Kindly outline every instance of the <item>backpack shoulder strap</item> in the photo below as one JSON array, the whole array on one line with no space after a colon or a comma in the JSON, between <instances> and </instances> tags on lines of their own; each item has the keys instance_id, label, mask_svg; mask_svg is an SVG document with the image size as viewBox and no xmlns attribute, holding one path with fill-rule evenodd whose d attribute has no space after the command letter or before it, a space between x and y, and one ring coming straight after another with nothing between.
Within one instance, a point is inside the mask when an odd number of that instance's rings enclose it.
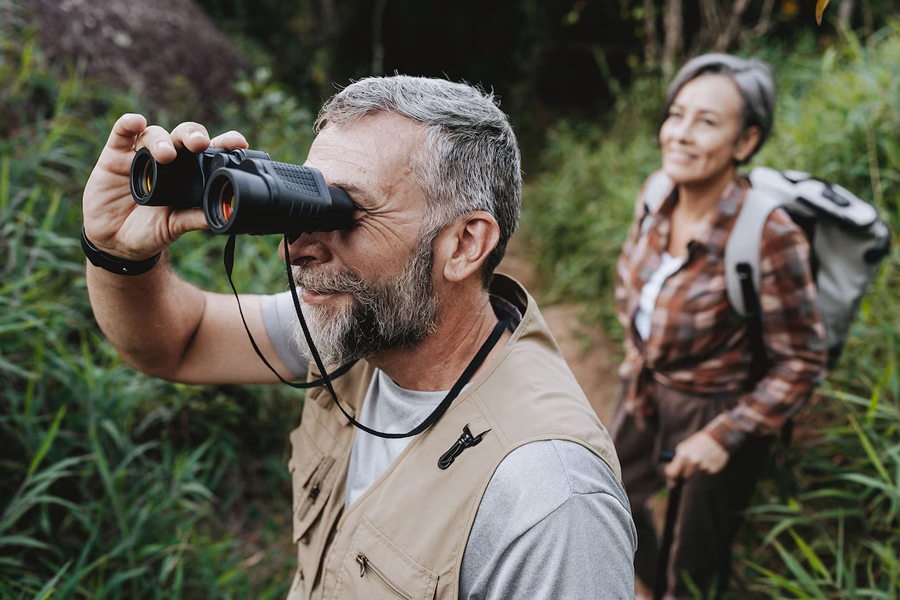
<instances>
[{"instance_id":1,"label":"backpack shoulder strap","mask_svg":"<svg viewBox=\"0 0 900 600\"><path fill-rule=\"evenodd\" d=\"M758 297L760 285L760 262L761 240L764 226L772 211L782 205L776 197L751 187L727 241L724 255L727 292L730 304L739 315L746 317L750 311L745 303L737 265L744 263L749 265L754 290Z\"/></svg>"},{"instance_id":2,"label":"backpack shoulder strap","mask_svg":"<svg viewBox=\"0 0 900 600\"><path fill-rule=\"evenodd\" d=\"M670 178L661 170L657 170L648 178L637 201L642 204L643 213L641 216L641 235L647 234L646 230L650 222L646 218L647 215L657 211L660 207L672 193L674 189L674 184Z\"/></svg>"}]
</instances>

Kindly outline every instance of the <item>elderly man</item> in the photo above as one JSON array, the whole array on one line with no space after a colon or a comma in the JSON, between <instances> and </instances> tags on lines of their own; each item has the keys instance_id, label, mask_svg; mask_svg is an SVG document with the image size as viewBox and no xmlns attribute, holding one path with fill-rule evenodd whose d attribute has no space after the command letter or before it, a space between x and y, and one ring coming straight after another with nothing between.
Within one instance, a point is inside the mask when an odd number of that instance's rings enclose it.
<instances>
[{"instance_id":1,"label":"elderly man","mask_svg":"<svg viewBox=\"0 0 900 600\"><path fill-rule=\"evenodd\" d=\"M441 80L398 76L364 79L342 90L322 109L307 164L350 195L356 207L352 228L329 232L303 233L290 240L288 252L313 342L328 368L359 360L346 374L334 380L334 391L352 418L374 432L406 433L421 425L452 389L459 392L441 418L413 437L385 438L357 429L321 387L307 393L301 426L292 433L293 529L299 560L289 598L633 598L633 559L636 537L612 444L567 366L533 299L515 281L494 273L520 214L521 182L519 153L511 126L491 97L470 86ZM183 123L169 133L132 114L119 118L84 191L84 233L96 249L147 272L129 277L87 264L88 287L97 321L126 361L146 373L170 380L195 383L259 383L276 381L248 344L235 299L202 291L179 279L158 255L185 232L207 227L201 211L138 206L130 198L128 174L135 147L146 146L161 163L170 161L182 145L195 153L209 147L248 147L237 131L210 138L201 124ZM247 323L263 353L284 378L319 378L305 337L297 332L293 301L287 293L268 297L241 296Z\"/></svg>"}]
</instances>

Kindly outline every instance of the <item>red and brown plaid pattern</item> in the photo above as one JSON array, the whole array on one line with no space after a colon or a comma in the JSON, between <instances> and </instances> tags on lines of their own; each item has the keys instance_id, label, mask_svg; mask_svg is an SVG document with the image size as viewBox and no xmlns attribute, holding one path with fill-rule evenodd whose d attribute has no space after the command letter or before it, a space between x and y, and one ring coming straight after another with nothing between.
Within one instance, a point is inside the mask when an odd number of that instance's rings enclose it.
<instances>
[{"instance_id":1,"label":"red and brown plaid pattern","mask_svg":"<svg viewBox=\"0 0 900 600\"><path fill-rule=\"evenodd\" d=\"M617 315L625 331L625 359L619 370L626 389L626 407L630 412L647 416L654 413L653 400L645 394L647 376L665 386L706 397L741 396L735 408L718 416L704 429L730 451L741 445L747 434L765 434L777 429L797 410L822 373L826 357L823 325L815 304L816 290L809 268L809 245L804 234L781 209L774 211L765 226L761 244L761 272L760 301L763 313L763 337L772 368L754 388L747 392L752 357L746 322L729 306L723 260L726 241L747 194L750 182L738 175L723 193L707 226L688 243L688 257L684 265L664 282L656 303L647 340L642 340L633 325L642 287L658 267L669 242L670 216L678 195L673 193L656 211L645 215L643 190L636 207L635 216L618 262L616 281Z\"/></svg>"}]
</instances>

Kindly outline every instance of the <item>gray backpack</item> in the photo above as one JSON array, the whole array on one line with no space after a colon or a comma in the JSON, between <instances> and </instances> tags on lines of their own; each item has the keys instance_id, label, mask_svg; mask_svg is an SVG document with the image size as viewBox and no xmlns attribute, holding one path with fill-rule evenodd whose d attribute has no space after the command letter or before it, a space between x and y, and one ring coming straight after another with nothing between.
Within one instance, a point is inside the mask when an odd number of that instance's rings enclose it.
<instances>
[{"instance_id":1,"label":"gray backpack","mask_svg":"<svg viewBox=\"0 0 900 600\"><path fill-rule=\"evenodd\" d=\"M824 322L830 365L839 357L862 297L890 248L890 232L873 207L842 187L797 171L779 171L765 167L756 167L748 173L752 187L726 244L725 255L727 290L730 304L739 315L752 320L751 335L755 365L765 365L759 306L760 264L760 245L763 228L771 212L780 206L805 233L811 245L811 268L818 293L817 302ZM644 195L646 208L659 206L673 190L672 182L661 172L657 172L647 184Z\"/></svg>"}]
</instances>

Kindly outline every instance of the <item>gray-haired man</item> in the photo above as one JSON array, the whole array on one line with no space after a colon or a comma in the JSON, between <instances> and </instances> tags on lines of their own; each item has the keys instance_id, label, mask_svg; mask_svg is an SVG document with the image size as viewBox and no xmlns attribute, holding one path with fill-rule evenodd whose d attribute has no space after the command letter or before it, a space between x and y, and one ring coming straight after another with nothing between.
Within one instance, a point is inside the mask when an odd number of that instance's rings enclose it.
<instances>
[{"instance_id":1,"label":"gray-haired man","mask_svg":"<svg viewBox=\"0 0 900 600\"><path fill-rule=\"evenodd\" d=\"M342 90L323 108L307 164L321 171L328 183L347 190L358 209L351 229L298 235L288 247L303 309L315 345L328 368L362 359L333 383L338 397L355 419L372 430L404 433L421 424L454 386L466 385L438 421L413 438L387 439L356 430L321 387L307 393L301 426L292 433L293 531L299 562L289 598L632 598L635 534L612 445L565 363L533 300L518 283L492 272L502 258L520 212L521 184L519 154L511 127L491 97L470 86L439 80L400 76L364 79ZM202 291L178 279L163 261L144 275L125 277L88 265L89 292L99 324L127 362L148 373L171 380L200 383L269 383L276 378L258 360L244 334L235 299ZM169 133L134 114L118 120L84 193L85 233L101 250L124 259L141 260L160 252L185 232L206 227L201 214L158 207L136 207L129 196L127 176L134 145L147 146L161 162L173 159L178 145L199 152L211 143L204 127L186 122ZM291 297L241 297L248 324L265 354L285 378L318 377L303 335L297 335ZM470 379L459 379L488 338L503 333ZM218 147L247 147L242 135L232 131L211 140Z\"/></svg>"}]
</instances>

